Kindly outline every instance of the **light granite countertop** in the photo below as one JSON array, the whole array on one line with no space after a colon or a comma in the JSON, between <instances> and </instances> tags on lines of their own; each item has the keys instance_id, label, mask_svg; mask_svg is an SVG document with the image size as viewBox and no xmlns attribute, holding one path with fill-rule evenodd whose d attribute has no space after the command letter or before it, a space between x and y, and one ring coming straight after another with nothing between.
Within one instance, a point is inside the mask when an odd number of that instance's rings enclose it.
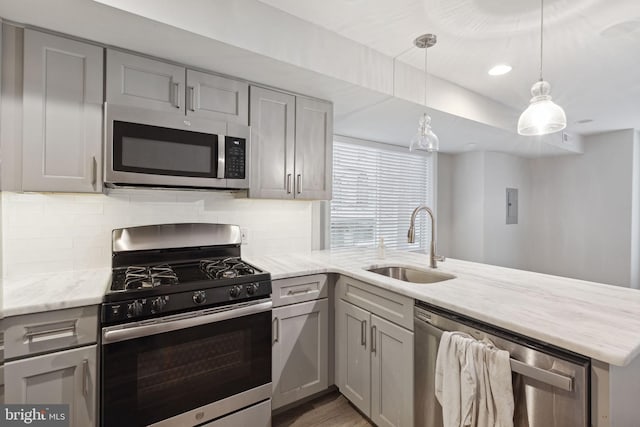
<instances>
[{"instance_id":1,"label":"light granite countertop","mask_svg":"<svg viewBox=\"0 0 640 427\"><path fill-rule=\"evenodd\" d=\"M111 279L111 268L84 270L38 274L17 278L4 278L2 283L3 299L2 313L4 317L47 311L100 304Z\"/></svg>"},{"instance_id":2,"label":"light granite countertop","mask_svg":"<svg viewBox=\"0 0 640 427\"><path fill-rule=\"evenodd\" d=\"M420 300L613 365L626 366L640 353L640 291L590 282L452 259L439 263L438 271L455 275L456 279L430 284L412 284L365 271L367 268L397 265L427 269L428 256L415 253L387 250L384 258L378 258L376 250L352 249L281 255L246 257L249 262L271 273L273 279L321 273L338 273ZM3 280L3 317L75 307L100 304L110 280L110 268L33 275L25 278Z\"/></svg>"},{"instance_id":3,"label":"light granite countertop","mask_svg":"<svg viewBox=\"0 0 640 427\"><path fill-rule=\"evenodd\" d=\"M367 268L397 265L427 269L428 257L422 254L387 250L384 258L378 258L375 250L322 251L282 256L256 256L246 260L272 274L273 279L320 273L339 273L473 318L613 365L626 366L640 353L640 291L632 289L452 259L438 264L438 271L455 275L456 279L430 284L412 284L366 271Z\"/></svg>"}]
</instances>

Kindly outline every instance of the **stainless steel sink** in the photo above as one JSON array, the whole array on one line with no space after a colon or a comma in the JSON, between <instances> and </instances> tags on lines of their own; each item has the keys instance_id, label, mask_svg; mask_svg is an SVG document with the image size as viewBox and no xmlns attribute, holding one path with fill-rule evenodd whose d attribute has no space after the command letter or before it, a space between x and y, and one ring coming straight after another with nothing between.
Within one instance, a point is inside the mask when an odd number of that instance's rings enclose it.
<instances>
[{"instance_id":1,"label":"stainless steel sink","mask_svg":"<svg viewBox=\"0 0 640 427\"><path fill-rule=\"evenodd\" d=\"M406 267L391 266L387 267L367 269L368 271L385 276L407 282L426 284L444 281L456 278L457 277L449 274L431 270L419 270Z\"/></svg>"}]
</instances>

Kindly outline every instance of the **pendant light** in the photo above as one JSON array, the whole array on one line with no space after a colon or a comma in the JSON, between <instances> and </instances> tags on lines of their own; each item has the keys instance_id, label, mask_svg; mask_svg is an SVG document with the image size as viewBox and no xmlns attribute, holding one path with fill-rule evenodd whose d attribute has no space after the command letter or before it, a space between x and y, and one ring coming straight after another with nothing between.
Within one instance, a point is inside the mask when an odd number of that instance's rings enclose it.
<instances>
[{"instance_id":1,"label":"pendant light","mask_svg":"<svg viewBox=\"0 0 640 427\"><path fill-rule=\"evenodd\" d=\"M521 115L518 121L518 133L525 136L542 135L548 134L562 130L566 127L566 116L564 111L560 106L553 102L550 93L551 87L549 83L543 80L542 74L543 62L543 33L544 11L543 4L545 0L541 0L540 53L540 77L538 82L534 83L531 89L532 98L528 107Z\"/></svg>"},{"instance_id":2,"label":"pendant light","mask_svg":"<svg viewBox=\"0 0 640 427\"><path fill-rule=\"evenodd\" d=\"M439 140L437 136L431 129L431 118L425 110L419 121L418 133L412 138L410 146L410 151L417 149L425 150L429 152L437 152L439 149ZM425 49L425 83L424 102L425 108L427 105L427 80L428 76L427 71L427 49L435 45L437 41L436 35L432 34L424 34L414 40L414 44L416 47Z\"/></svg>"}]
</instances>

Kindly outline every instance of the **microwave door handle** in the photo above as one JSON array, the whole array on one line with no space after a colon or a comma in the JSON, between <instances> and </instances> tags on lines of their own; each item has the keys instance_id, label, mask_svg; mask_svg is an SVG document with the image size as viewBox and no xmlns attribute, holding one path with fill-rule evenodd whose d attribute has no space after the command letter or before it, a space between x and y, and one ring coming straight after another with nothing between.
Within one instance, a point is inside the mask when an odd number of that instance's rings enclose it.
<instances>
[{"instance_id":1,"label":"microwave door handle","mask_svg":"<svg viewBox=\"0 0 640 427\"><path fill-rule=\"evenodd\" d=\"M220 134L218 136L218 158L217 179L225 179L225 153L226 135Z\"/></svg>"}]
</instances>

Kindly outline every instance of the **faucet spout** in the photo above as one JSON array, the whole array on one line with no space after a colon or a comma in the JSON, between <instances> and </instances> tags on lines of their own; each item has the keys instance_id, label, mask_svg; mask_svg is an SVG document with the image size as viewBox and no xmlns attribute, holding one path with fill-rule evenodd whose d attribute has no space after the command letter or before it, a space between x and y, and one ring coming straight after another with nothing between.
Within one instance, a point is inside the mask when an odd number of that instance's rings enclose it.
<instances>
[{"instance_id":1,"label":"faucet spout","mask_svg":"<svg viewBox=\"0 0 640 427\"><path fill-rule=\"evenodd\" d=\"M407 239L408 243L415 243L415 220L417 216L420 211L425 211L429 215L431 222L431 230L430 253L430 268L437 268L437 261L443 261L446 259L444 257L436 255L435 236L435 227L436 227L434 215L432 211L428 206L424 205L419 205L413 212L411 216L410 224Z\"/></svg>"}]
</instances>

